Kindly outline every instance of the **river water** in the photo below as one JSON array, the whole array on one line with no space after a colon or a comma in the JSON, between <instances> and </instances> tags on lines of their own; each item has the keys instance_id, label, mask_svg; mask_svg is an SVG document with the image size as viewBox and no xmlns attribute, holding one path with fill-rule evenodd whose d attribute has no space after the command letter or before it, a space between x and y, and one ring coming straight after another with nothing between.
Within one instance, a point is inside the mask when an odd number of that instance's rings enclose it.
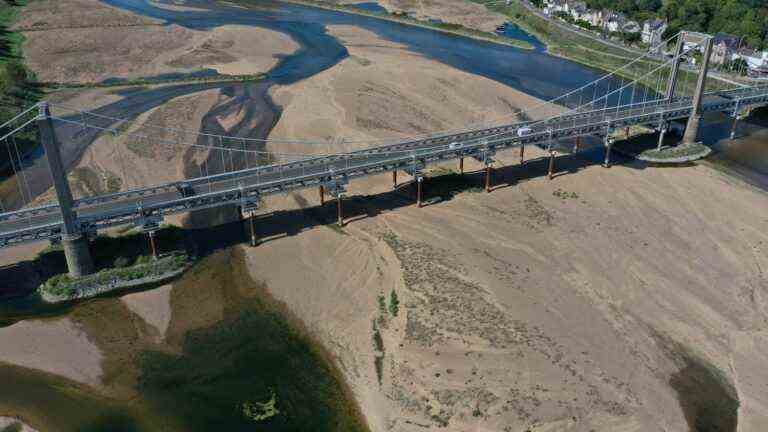
<instances>
[{"instance_id":1,"label":"river water","mask_svg":"<svg viewBox=\"0 0 768 432\"><path fill-rule=\"evenodd\" d=\"M255 424L243 416L243 403L267 401L276 393L278 408L292 415L267 424L262 430L364 430L336 370L326 360L321 350L287 321L282 310L264 299L264 288L244 274L242 258L232 249L209 256L193 274L184 278L173 291L172 334L164 344L148 342L147 332L117 299L102 299L71 308L64 314L85 329L107 355L104 365L108 385L118 389L134 388L135 393L113 395L28 369L0 366L0 414L19 414L48 430L252 430ZM205 11L168 9L143 0L102 0L110 5L192 29L206 29L232 24L257 26L288 34L301 48L283 57L262 82L243 84L186 84L130 92L121 100L95 110L100 114L131 119L177 97L217 87L237 97L213 109L200 125L202 131L256 138L267 137L280 115L280 108L271 101L268 91L271 86L291 84L331 68L349 55L344 45L326 32L326 25L356 25L445 65L488 78L542 99L550 99L602 76L601 72L547 54L540 43L512 28L509 34L534 43L536 50L524 50L382 20L292 4L253 2L257 7L246 9L200 0L188 0L185 5ZM62 124L58 128L67 165L74 166L96 136ZM242 109L249 113L237 124L225 130L211 118L223 112ZM39 172L31 187L35 196L49 187L42 162L30 168ZM740 151L719 143L729 160L738 161ZM768 161L755 163L755 157L743 161L758 171L768 165ZM766 142L762 138L747 146L759 154ZM724 126L712 126L712 136L723 135ZM292 379L289 370L308 371ZM110 121L102 118L96 126L112 126ZM224 311L214 319L212 310Z\"/></svg>"}]
</instances>

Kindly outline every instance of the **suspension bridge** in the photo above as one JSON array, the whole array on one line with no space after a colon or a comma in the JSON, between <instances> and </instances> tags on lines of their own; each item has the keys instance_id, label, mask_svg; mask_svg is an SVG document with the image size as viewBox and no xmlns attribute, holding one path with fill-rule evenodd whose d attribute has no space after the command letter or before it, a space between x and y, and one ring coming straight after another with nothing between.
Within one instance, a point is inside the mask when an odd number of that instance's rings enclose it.
<instances>
[{"instance_id":1,"label":"suspension bridge","mask_svg":"<svg viewBox=\"0 0 768 432\"><path fill-rule=\"evenodd\" d=\"M59 104L39 103L0 126L0 143L6 144L21 197L27 198L14 209L0 207L0 248L44 240L62 243L71 275L76 277L88 274L93 268L88 242L99 230L122 225L134 225L147 232L154 252L155 233L167 215L229 205L237 206L243 216L250 216L251 242L256 243L252 218L264 197L306 188L319 188L322 204L327 193L337 201L339 225L344 223L342 201L348 183L355 178L391 172L396 187L398 171L406 172L417 186L417 204L421 206L423 171L427 165L457 159L462 173L464 158L473 158L485 165L485 189L490 191L492 165L496 152L518 148L522 164L525 146L535 145L550 152L549 175L553 173L556 153L553 145L560 140L575 139L577 148L582 136L600 137L605 147L605 167L610 166L614 130L635 125L648 126L659 132L659 146L672 121L688 118L683 143L695 143L702 115L709 112L720 112L733 116L734 128L738 119L753 108L768 104L768 86L761 82L739 79L738 70L733 79L718 71L715 77L708 76L713 39L707 34L682 32L661 43L672 55L666 60L645 54L592 82L535 106L510 114L513 119L491 127L488 122L393 142L379 141L363 150L343 153L300 155L248 149L255 140L260 144L280 144L275 140L257 140L195 132L193 142L184 142L185 131L157 126L164 132L141 134L120 129L120 124L129 124L131 120L78 110ZM199 176L161 184L125 187L113 192L74 198L67 175L68 169L61 155L62 139L125 133L130 139L141 140L179 150L199 146L209 157L199 165ZM47 162L45 167L56 196L55 201L41 205L34 201L23 160L14 141L15 135L30 128L35 128ZM696 51L703 52L696 71L680 65ZM292 144L324 144L320 141L296 141ZM210 166L215 160L219 169L212 173ZM58 115L59 110L69 114Z\"/></svg>"}]
</instances>

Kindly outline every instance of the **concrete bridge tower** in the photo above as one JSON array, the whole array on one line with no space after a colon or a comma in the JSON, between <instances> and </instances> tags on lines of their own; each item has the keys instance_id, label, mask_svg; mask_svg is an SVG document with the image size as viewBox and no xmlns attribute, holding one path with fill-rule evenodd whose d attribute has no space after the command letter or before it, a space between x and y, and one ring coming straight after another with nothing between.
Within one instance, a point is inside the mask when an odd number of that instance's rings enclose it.
<instances>
[{"instance_id":1,"label":"concrete bridge tower","mask_svg":"<svg viewBox=\"0 0 768 432\"><path fill-rule=\"evenodd\" d=\"M77 222L77 217L73 209L74 202L61 157L59 146L50 112L50 108L46 102L41 102L37 122L39 128L40 140L47 155L52 179L60 207L63 224L61 236L70 276L79 277L93 272L93 263L89 249L87 237L80 228Z\"/></svg>"},{"instance_id":2,"label":"concrete bridge tower","mask_svg":"<svg viewBox=\"0 0 768 432\"><path fill-rule=\"evenodd\" d=\"M713 38L708 35L695 34L695 38L699 40L704 46L704 51L701 62L701 69L698 76L697 86L693 96L692 109L683 138L683 144L693 144L697 141L699 125L701 120L701 101L706 85L707 75L713 44ZM690 33L685 33L680 35L683 37L688 36Z\"/></svg>"}]
</instances>

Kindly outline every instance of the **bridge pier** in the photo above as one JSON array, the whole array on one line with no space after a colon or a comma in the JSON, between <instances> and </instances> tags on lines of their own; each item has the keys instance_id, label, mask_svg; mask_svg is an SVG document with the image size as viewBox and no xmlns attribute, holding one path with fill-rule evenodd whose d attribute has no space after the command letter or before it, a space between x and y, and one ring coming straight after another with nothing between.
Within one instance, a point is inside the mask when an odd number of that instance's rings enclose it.
<instances>
[{"instance_id":1,"label":"bridge pier","mask_svg":"<svg viewBox=\"0 0 768 432\"><path fill-rule=\"evenodd\" d=\"M153 257L153 259L157 260L158 258L158 251L155 238L156 238L156 231L152 230L148 231L148 235L149 239L151 252Z\"/></svg>"},{"instance_id":2,"label":"bridge pier","mask_svg":"<svg viewBox=\"0 0 768 432\"><path fill-rule=\"evenodd\" d=\"M323 206L324 206L325 202L325 189L323 185L320 185L319 188L320 205Z\"/></svg>"},{"instance_id":3,"label":"bridge pier","mask_svg":"<svg viewBox=\"0 0 768 432\"><path fill-rule=\"evenodd\" d=\"M523 145L521 145L520 150L520 164L522 165L524 162L524 150L525 146Z\"/></svg>"},{"instance_id":4,"label":"bridge pier","mask_svg":"<svg viewBox=\"0 0 768 432\"><path fill-rule=\"evenodd\" d=\"M258 243L255 230L255 214L254 212L250 212L249 216L250 234L250 246L253 247L257 246Z\"/></svg>"},{"instance_id":5,"label":"bridge pier","mask_svg":"<svg viewBox=\"0 0 768 432\"><path fill-rule=\"evenodd\" d=\"M554 176L555 160L556 152L554 151L550 151L550 155L548 171L548 180L552 180Z\"/></svg>"},{"instance_id":6,"label":"bridge pier","mask_svg":"<svg viewBox=\"0 0 768 432\"><path fill-rule=\"evenodd\" d=\"M699 74L696 88L692 103L692 111L686 127L683 139L683 144L692 144L697 142L699 126L701 121L701 102L706 85L706 80L711 54L713 43L713 37L708 37L705 42L705 48L702 60L701 70Z\"/></svg>"},{"instance_id":7,"label":"bridge pier","mask_svg":"<svg viewBox=\"0 0 768 432\"><path fill-rule=\"evenodd\" d=\"M89 242L87 236L80 233L69 235L62 234L62 244L69 272L69 275L76 278L87 275L93 272L93 264L89 247Z\"/></svg>"},{"instance_id":8,"label":"bridge pier","mask_svg":"<svg viewBox=\"0 0 768 432\"><path fill-rule=\"evenodd\" d=\"M731 140L735 139L736 134L738 125L738 116L734 116L733 119L730 132L730 138Z\"/></svg>"},{"instance_id":9,"label":"bridge pier","mask_svg":"<svg viewBox=\"0 0 768 432\"><path fill-rule=\"evenodd\" d=\"M573 152L574 153L578 152L580 150L581 138L580 136L577 136L574 143Z\"/></svg>"},{"instance_id":10,"label":"bridge pier","mask_svg":"<svg viewBox=\"0 0 768 432\"><path fill-rule=\"evenodd\" d=\"M611 150L613 142L609 134L607 134L605 140L605 157L603 167L608 168L610 168L611 164Z\"/></svg>"},{"instance_id":11,"label":"bridge pier","mask_svg":"<svg viewBox=\"0 0 768 432\"><path fill-rule=\"evenodd\" d=\"M667 129L668 126L667 126L666 122L662 122L661 128L660 129L658 141L657 150L661 150Z\"/></svg>"},{"instance_id":12,"label":"bridge pier","mask_svg":"<svg viewBox=\"0 0 768 432\"><path fill-rule=\"evenodd\" d=\"M343 197L341 193L339 193L336 198L337 204L337 210L338 222L337 222L339 227L343 227L344 225L343 213L342 204L342 199Z\"/></svg>"},{"instance_id":13,"label":"bridge pier","mask_svg":"<svg viewBox=\"0 0 768 432\"><path fill-rule=\"evenodd\" d=\"M485 185L485 189L487 193L491 193L491 172L492 168L490 164L486 165Z\"/></svg>"},{"instance_id":14,"label":"bridge pier","mask_svg":"<svg viewBox=\"0 0 768 432\"><path fill-rule=\"evenodd\" d=\"M396 189L397 187L397 172L396 170L392 172L392 175L393 189Z\"/></svg>"},{"instance_id":15,"label":"bridge pier","mask_svg":"<svg viewBox=\"0 0 768 432\"><path fill-rule=\"evenodd\" d=\"M83 233L77 222L77 216L73 208L74 202L66 175L66 171L62 161L49 106L46 102L41 102L39 109L39 114L37 120L41 142L48 159L51 176L60 208L63 226L61 236L64 251L70 276L77 278L92 273L94 268L87 237Z\"/></svg>"},{"instance_id":16,"label":"bridge pier","mask_svg":"<svg viewBox=\"0 0 768 432\"><path fill-rule=\"evenodd\" d=\"M417 207L420 208L422 207L422 189L423 177L421 176L417 176L416 180L417 186Z\"/></svg>"},{"instance_id":17,"label":"bridge pier","mask_svg":"<svg viewBox=\"0 0 768 432\"><path fill-rule=\"evenodd\" d=\"M464 175L464 159L462 156L459 160L459 166L460 174Z\"/></svg>"}]
</instances>

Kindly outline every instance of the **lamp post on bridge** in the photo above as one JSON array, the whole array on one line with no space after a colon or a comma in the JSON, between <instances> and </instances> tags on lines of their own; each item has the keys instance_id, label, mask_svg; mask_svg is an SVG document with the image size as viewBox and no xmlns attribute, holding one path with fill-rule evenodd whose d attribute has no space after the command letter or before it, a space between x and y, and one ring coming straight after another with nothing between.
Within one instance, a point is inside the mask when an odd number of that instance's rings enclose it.
<instances>
[{"instance_id":1,"label":"lamp post on bridge","mask_svg":"<svg viewBox=\"0 0 768 432\"><path fill-rule=\"evenodd\" d=\"M77 216L73 208L74 202L66 175L66 171L62 161L49 106L46 101L39 104L39 115L37 121L40 137L40 141L48 158L50 172L61 212L62 222L61 238L69 273L73 277L80 277L92 273L94 268L92 258L89 249L88 240L80 228L77 220Z\"/></svg>"}]
</instances>

